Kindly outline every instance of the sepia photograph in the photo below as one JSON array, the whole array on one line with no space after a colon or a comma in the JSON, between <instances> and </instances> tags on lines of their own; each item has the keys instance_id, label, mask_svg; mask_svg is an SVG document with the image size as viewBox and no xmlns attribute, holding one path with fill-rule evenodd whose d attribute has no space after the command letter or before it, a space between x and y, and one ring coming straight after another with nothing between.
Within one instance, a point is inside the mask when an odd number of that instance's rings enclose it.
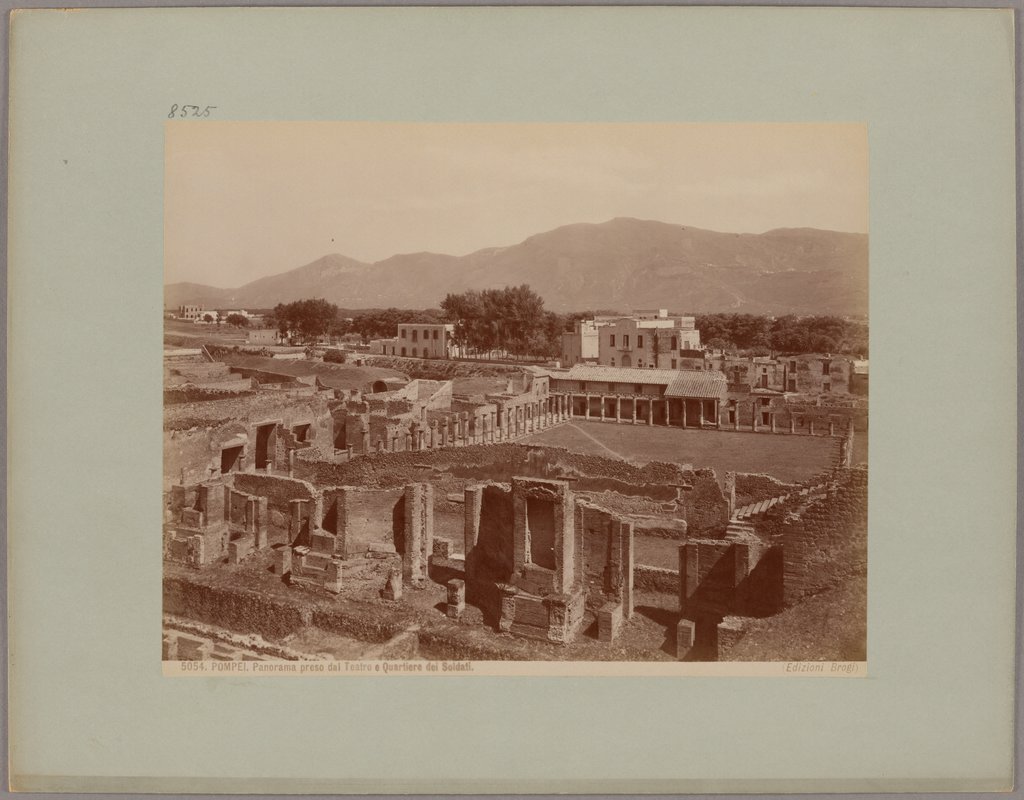
<instances>
[{"instance_id":1,"label":"sepia photograph","mask_svg":"<svg viewBox=\"0 0 1024 800\"><path fill-rule=\"evenodd\" d=\"M166 127L164 370L163 657L169 661L441 661L446 670L471 670L471 662L802 662L787 671L814 672L813 662L866 662L868 343L867 135L865 126L849 124L466 124L205 122L173 109Z\"/></svg>"}]
</instances>

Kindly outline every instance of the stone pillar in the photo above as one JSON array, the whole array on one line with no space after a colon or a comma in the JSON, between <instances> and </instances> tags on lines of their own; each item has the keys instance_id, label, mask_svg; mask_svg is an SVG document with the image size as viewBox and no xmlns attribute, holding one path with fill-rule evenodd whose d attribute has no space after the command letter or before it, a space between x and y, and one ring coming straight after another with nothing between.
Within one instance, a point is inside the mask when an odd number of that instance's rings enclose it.
<instances>
[{"instance_id":1,"label":"stone pillar","mask_svg":"<svg viewBox=\"0 0 1024 800\"><path fill-rule=\"evenodd\" d=\"M809 434L813 436L814 434L814 420L812 416L809 420Z\"/></svg>"},{"instance_id":2,"label":"stone pillar","mask_svg":"<svg viewBox=\"0 0 1024 800\"><path fill-rule=\"evenodd\" d=\"M739 432L740 428L740 407L738 403L737 403L734 410L735 415L734 424L734 430Z\"/></svg>"},{"instance_id":3,"label":"stone pillar","mask_svg":"<svg viewBox=\"0 0 1024 800\"><path fill-rule=\"evenodd\" d=\"M340 560L333 558L327 563L324 579L324 588L328 591L338 595L342 590L342 564Z\"/></svg>"},{"instance_id":4,"label":"stone pillar","mask_svg":"<svg viewBox=\"0 0 1024 800\"><path fill-rule=\"evenodd\" d=\"M757 402L755 399L751 404L752 414L752 418L751 427L752 431L756 432L758 430L757 415L758 413Z\"/></svg>"},{"instance_id":5,"label":"stone pillar","mask_svg":"<svg viewBox=\"0 0 1024 800\"><path fill-rule=\"evenodd\" d=\"M507 584L498 584L498 588L500 595L500 612L498 624L499 630L503 632L509 632L513 623L515 615L515 599L516 591L515 587Z\"/></svg>"},{"instance_id":6,"label":"stone pillar","mask_svg":"<svg viewBox=\"0 0 1024 800\"><path fill-rule=\"evenodd\" d=\"M585 405L585 417L588 421L590 418L590 397L589 393L584 395Z\"/></svg>"},{"instance_id":7,"label":"stone pillar","mask_svg":"<svg viewBox=\"0 0 1024 800\"><path fill-rule=\"evenodd\" d=\"M685 430L687 423L687 413L686 408L687 404L685 396L682 400L682 426Z\"/></svg>"},{"instance_id":8,"label":"stone pillar","mask_svg":"<svg viewBox=\"0 0 1024 800\"><path fill-rule=\"evenodd\" d=\"M621 397L616 396L615 401L615 421L617 424L621 422Z\"/></svg>"},{"instance_id":9,"label":"stone pillar","mask_svg":"<svg viewBox=\"0 0 1024 800\"><path fill-rule=\"evenodd\" d=\"M392 452L397 452L398 448L397 447L398 438L399 438L397 434L391 436L391 448L390 448Z\"/></svg>"},{"instance_id":10,"label":"stone pillar","mask_svg":"<svg viewBox=\"0 0 1024 800\"><path fill-rule=\"evenodd\" d=\"M830 419L829 422L829 426L828 430L829 432L829 436L835 436L835 425L834 420Z\"/></svg>"},{"instance_id":11,"label":"stone pillar","mask_svg":"<svg viewBox=\"0 0 1024 800\"><path fill-rule=\"evenodd\" d=\"M431 421L430 425L429 448L432 449L436 449L439 445L440 438L439 435L438 421L436 419Z\"/></svg>"},{"instance_id":12,"label":"stone pillar","mask_svg":"<svg viewBox=\"0 0 1024 800\"><path fill-rule=\"evenodd\" d=\"M653 407L654 409L654 401L653 397L648 397L648 406L647 423L649 426L653 426L654 422Z\"/></svg>"},{"instance_id":13,"label":"stone pillar","mask_svg":"<svg viewBox=\"0 0 1024 800\"><path fill-rule=\"evenodd\" d=\"M789 429L790 434L795 434L795 417L791 414L790 418L790 422Z\"/></svg>"},{"instance_id":14,"label":"stone pillar","mask_svg":"<svg viewBox=\"0 0 1024 800\"><path fill-rule=\"evenodd\" d=\"M348 445L346 448L347 460L351 461L353 457L354 453L354 449L353 445Z\"/></svg>"},{"instance_id":15,"label":"stone pillar","mask_svg":"<svg viewBox=\"0 0 1024 800\"><path fill-rule=\"evenodd\" d=\"M600 399L600 420L603 421L605 420L605 396L601 394Z\"/></svg>"},{"instance_id":16,"label":"stone pillar","mask_svg":"<svg viewBox=\"0 0 1024 800\"><path fill-rule=\"evenodd\" d=\"M726 498L728 502L728 509L730 520L735 512L736 498L736 472L726 472L725 477L724 486Z\"/></svg>"},{"instance_id":17,"label":"stone pillar","mask_svg":"<svg viewBox=\"0 0 1024 800\"><path fill-rule=\"evenodd\" d=\"M637 423L637 405L638 399L635 395L632 400L632 408L631 423L636 426Z\"/></svg>"},{"instance_id":18,"label":"stone pillar","mask_svg":"<svg viewBox=\"0 0 1024 800\"><path fill-rule=\"evenodd\" d=\"M667 398L665 400L665 421L667 426L671 426L671 399Z\"/></svg>"},{"instance_id":19,"label":"stone pillar","mask_svg":"<svg viewBox=\"0 0 1024 800\"><path fill-rule=\"evenodd\" d=\"M699 399L699 428L703 429L705 419L704 412L704 399Z\"/></svg>"},{"instance_id":20,"label":"stone pillar","mask_svg":"<svg viewBox=\"0 0 1024 800\"><path fill-rule=\"evenodd\" d=\"M776 430L776 423L775 412L770 412L770 432L775 434Z\"/></svg>"},{"instance_id":21,"label":"stone pillar","mask_svg":"<svg viewBox=\"0 0 1024 800\"><path fill-rule=\"evenodd\" d=\"M483 490L483 486L474 486L465 488L464 497L464 553L466 568L468 575L471 554L477 543L479 537Z\"/></svg>"},{"instance_id":22,"label":"stone pillar","mask_svg":"<svg viewBox=\"0 0 1024 800\"><path fill-rule=\"evenodd\" d=\"M405 510L405 537L403 559L403 575L407 580L422 581L427 577L427 559L432 551L433 541L433 486L427 483L406 485L404 498Z\"/></svg>"},{"instance_id":23,"label":"stone pillar","mask_svg":"<svg viewBox=\"0 0 1024 800\"><path fill-rule=\"evenodd\" d=\"M286 545L277 548L275 552L274 573L278 575L283 576L291 571L292 551L291 547Z\"/></svg>"},{"instance_id":24,"label":"stone pillar","mask_svg":"<svg viewBox=\"0 0 1024 800\"><path fill-rule=\"evenodd\" d=\"M447 584L447 598L446 615L452 619L457 619L461 616L465 609L465 582L460 579L452 579Z\"/></svg>"},{"instance_id":25,"label":"stone pillar","mask_svg":"<svg viewBox=\"0 0 1024 800\"><path fill-rule=\"evenodd\" d=\"M695 644L696 626L694 622L686 619L680 619L676 628L676 654L677 660L682 660L687 657Z\"/></svg>"},{"instance_id":26,"label":"stone pillar","mask_svg":"<svg viewBox=\"0 0 1024 800\"><path fill-rule=\"evenodd\" d=\"M371 452L370 447L370 437L369 430L368 426L364 426L361 433L362 446L362 450L364 454L368 454Z\"/></svg>"},{"instance_id":27,"label":"stone pillar","mask_svg":"<svg viewBox=\"0 0 1024 800\"><path fill-rule=\"evenodd\" d=\"M680 588L679 605L681 614L687 614L690 598L696 593L699 582L699 572L698 557L699 551L698 544L694 542L689 542L680 546L679 551L679 562Z\"/></svg>"},{"instance_id":28,"label":"stone pillar","mask_svg":"<svg viewBox=\"0 0 1024 800\"><path fill-rule=\"evenodd\" d=\"M722 426L720 399L716 398L715 403L715 422L718 429L721 430Z\"/></svg>"}]
</instances>

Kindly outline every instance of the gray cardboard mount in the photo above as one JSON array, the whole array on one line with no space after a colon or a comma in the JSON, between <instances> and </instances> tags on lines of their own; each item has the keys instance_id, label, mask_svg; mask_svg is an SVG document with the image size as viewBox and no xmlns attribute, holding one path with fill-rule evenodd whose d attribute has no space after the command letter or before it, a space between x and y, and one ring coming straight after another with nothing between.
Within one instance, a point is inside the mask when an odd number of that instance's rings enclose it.
<instances>
[{"instance_id":1,"label":"gray cardboard mount","mask_svg":"<svg viewBox=\"0 0 1024 800\"><path fill-rule=\"evenodd\" d=\"M8 259L8 533L10 766L13 788L38 791L225 792L591 792L978 791L1006 789L1011 781L1014 730L1016 421L1015 40L1012 10L702 7L444 8L224 8L18 12L12 20ZM159 674L160 546L157 535L160 477L163 125L169 106L184 99L217 105L224 119L506 121L854 121L868 124L870 153L872 372L868 679L863 680L450 678L443 681L169 680Z\"/></svg>"}]
</instances>

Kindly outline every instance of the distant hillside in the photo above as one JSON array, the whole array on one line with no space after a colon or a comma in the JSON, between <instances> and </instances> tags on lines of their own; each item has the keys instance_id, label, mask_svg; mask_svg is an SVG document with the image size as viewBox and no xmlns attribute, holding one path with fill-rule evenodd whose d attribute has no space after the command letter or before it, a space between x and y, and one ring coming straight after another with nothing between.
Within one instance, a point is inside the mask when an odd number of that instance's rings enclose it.
<instances>
[{"instance_id":1,"label":"distant hillside","mask_svg":"<svg viewBox=\"0 0 1024 800\"><path fill-rule=\"evenodd\" d=\"M514 246L484 249L462 257L428 253L397 255L370 265L333 253L305 266L229 290L184 283L167 285L164 300L169 307L185 302L201 302L208 306L268 307L306 297L320 297L349 308L388 307L421 308L438 305L447 293L527 283L541 295L550 309L561 311L606 308L664 307L695 312L731 311L776 314L867 314L868 240L867 235L810 229L779 229L760 234L723 233L651 221L622 218L599 224L574 224L533 236Z\"/></svg>"}]
</instances>

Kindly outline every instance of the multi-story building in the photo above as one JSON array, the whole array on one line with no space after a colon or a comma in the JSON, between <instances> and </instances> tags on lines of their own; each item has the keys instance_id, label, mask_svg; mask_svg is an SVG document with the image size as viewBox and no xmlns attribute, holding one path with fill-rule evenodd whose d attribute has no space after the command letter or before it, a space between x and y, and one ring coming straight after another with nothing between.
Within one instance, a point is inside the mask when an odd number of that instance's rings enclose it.
<instances>
[{"instance_id":1,"label":"multi-story building","mask_svg":"<svg viewBox=\"0 0 1024 800\"><path fill-rule=\"evenodd\" d=\"M398 352L388 353L393 355L432 359L446 359L455 355L453 342L454 324L445 324L406 323L399 325L395 344L391 347Z\"/></svg>"},{"instance_id":2,"label":"multi-story building","mask_svg":"<svg viewBox=\"0 0 1024 800\"><path fill-rule=\"evenodd\" d=\"M566 367L581 363L597 363L599 356L599 323L594 320L576 320L573 331L562 333L561 364Z\"/></svg>"},{"instance_id":3,"label":"multi-story building","mask_svg":"<svg viewBox=\"0 0 1024 800\"><path fill-rule=\"evenodd\" d=\"M201 318L204 313L204 307L201 305L189 304L179 305L178 312L178 318L190 321L193 321Z\"/></svg>"},{"instance_id":4,"label":"multi-story building","mask_svg":"<svg viewBox=\"0 0 1024 800\"><path fill-rule=\"evenodd\" d=\"M691 316L669 316L665 309L655 311L637 312L629 317L597 320L598 334L598 363L605 366L633 368L681 369L681 359L693 357L700 348L700 333L695 326L695 318Z\"/></svg>"}]
</instances>

